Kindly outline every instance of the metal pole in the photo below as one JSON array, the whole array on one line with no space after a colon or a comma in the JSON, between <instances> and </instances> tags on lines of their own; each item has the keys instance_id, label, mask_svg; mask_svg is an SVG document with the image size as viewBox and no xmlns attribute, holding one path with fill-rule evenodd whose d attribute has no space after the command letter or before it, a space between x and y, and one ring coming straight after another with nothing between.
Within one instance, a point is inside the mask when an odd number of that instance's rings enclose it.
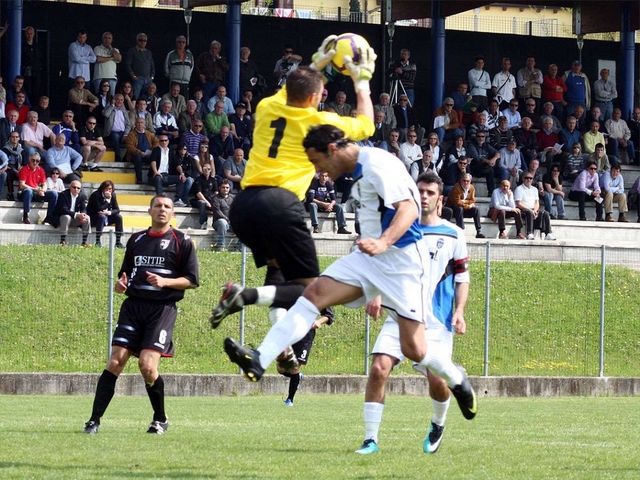
<instances>
[{"instance_id":1,"label":"metal pole","mask_svg":"<svg viewBox=\"0 0 640 480\"><path fill-rule=\"evenodd\" d=\"M247 251L246 246L242 243L241 252L241 283L244 288L246 279L246 263ZM243 308L240 312L240 323L239 340L241 345L244 345L245 341L245 311ZM242 373L242 369L239 368L237 372Z\"/></svg>"},{"instance_id":2,"label":"metal pole","mask_svg":"<svg viewBox=\"0 0 640 480\"><path fill-rule=\"evenodd\" d=\"M113 287L114 283L114 266L115 236L115 232L110 229L109 236L109 275L108 288L108 318L107 341L107 363L111 355L112 351L111 347L113 331L113 309L114 291Z\"/></svg>"},{"instance_id":3,"label":"metal pole","mask_svg":"<svg viewBox=\"0 0 640 480\"><path fill-rule=\"evenodd\" d=\"M365 314L365 340L364 371L364 375L369 376L369 364L368 360L370 353L370 316L367 314Z\"/></svg>"},{"instance_id":4,"label":"metal pole","mask_svg":"<svg viewBox=\"0 0 640 480\"><path fill-rule=\"evenodd\" d=\"M489 375L489 348L490 316L490 278L491 274L490 261L490 256L491 242L487 242L486 247L486 258L485 277L486 275L485 284L485 317L484 340L484 350L483 373L485 377Z\"/></svg>"},{"instance_id":5,"label":"metal pole","mask_svg":"<svg viewBox=\"0 0 640 480\"><path fill-rule=\"evenodd\" d=\"M605 265L606 257L606 249L605 245L602 245L601 250L601 257L600 300L600 321L599 344L599 377L604 377L604 345L605 323L605 279L606 263Z\"/></svg>"}]
</instances>

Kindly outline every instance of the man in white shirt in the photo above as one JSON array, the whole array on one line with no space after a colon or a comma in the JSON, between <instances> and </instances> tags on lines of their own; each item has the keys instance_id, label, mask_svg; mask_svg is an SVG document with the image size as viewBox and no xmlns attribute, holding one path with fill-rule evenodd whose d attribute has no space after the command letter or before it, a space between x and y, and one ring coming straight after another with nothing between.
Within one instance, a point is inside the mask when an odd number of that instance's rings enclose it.
<instances>
[{"instance_id":1,"label":"man in white shirt","mask_svg":"<svg viewBox=\"0 0 640 480\"><path fill-rule=\"evenodd\" d=\"M602 176L601 181L601 186L604 192L605 221L610 222L616 222L612 217L614 202L618 204L618 209L619 213L618 222L630 222L624 215L628 211L627 202L627 198L625 193L624 180L621 174L621 167L617 164L613 164L610 171L606 171Z\"/></svg>"},{"instance_id":2,"label":"man in white shirt","mask_svg":"<svg viewBox=\"0 0 640 480\"><path fill-rule=\"evenodd\" d=\"M168 100L164 100L160 111L155 114L153 120L156 136L165 135L169 138L170 143L175 144L177 143L180 137L177 120L175 116L171 113L172 103Z\"/></svg>"},{"instance_id":3,"label":"man in white shirt","mask_svg":"<svg viewBox=\"0 0 640 480\"><path fill-rule=\"evenodd\" d=\"M403 155L403 159L404 163L408 171L414 162L423 158L422 148L416 143L417 139L417 132L414 130L408 130L407 135L407 141L401 144L401 151Z\"/></svg>"},{"instance_id":4,"label":"man in white shirt","mask_svg":"<svg viewBox=\"0 0 640 480\"><path fill-rule=\"evenodd\" d=\"M98 96L99 92L99 86L102 80L109 80L110 92L115 92L117 84L117 64L121 62L122 56L119 50L112 45L113 35L109 32L104 32L102 36L102 44L93 48L96 60L94 67L94 91Z\"/></svg>"},{"instance_id":5,"label":"man in white shirt","mask_svg":"<svg viewBox=\"0 0 640 480\"><path fill-rule=\"evenodd\" d=\"M557 240L551 231L550 217L549 212L540 209L538 188L532 185L533 175L528 171L523 177L523 183L515 189L514 196L516 206L525 218L526 231L527 233L526 240L534 240L534 229L539 229L542 237L546 240Z\"/></svg>"},{"instance_id":6,"label":"man in white shirt","mask_svg":"<svg viewBox=\"0 0 640 480\"><path fill-rule=\"evenodd\" d=\"M510 72L511 62L509 58L506 57L502 59L502 70L495 75L492 82L492 92L499 103L499 107L501 110L507 108L511 100L516 97L516 87L517 89L516 78Z\"/></svg>"},{"instance_id":7,"label":"man in white shirt","mask_svg":"<svg viewBox=\"0 0 640 480\"><path fill-rule=\"evenodd\" d=\"M605 121L612 117L613 109L613 105L612 101L618 97L618 95L615 82L609 79L610 72L609 69L603 68L600 72L600 76L601 78L595 81L593 90L595 99L595 105L599 107L601 111L600 120Z\"/></svg>"},{"instance_id":8,"label":"man in white shirt","mask_svg":"<svg viewBox=\"0 0 640 480\"><path fill-rule=\"evenodd\" d=\"M636 157L634 144L631 140L631 131L626 121L621 118L621 108L614 108L611 118L605 121L605 128L609 135L608 140L609 140L608 145L610 149L610 154L618 158L619 158L618 151L619 147L622 147L627 152L629 163L634 163Z\"/></svg>"}]
</instances>

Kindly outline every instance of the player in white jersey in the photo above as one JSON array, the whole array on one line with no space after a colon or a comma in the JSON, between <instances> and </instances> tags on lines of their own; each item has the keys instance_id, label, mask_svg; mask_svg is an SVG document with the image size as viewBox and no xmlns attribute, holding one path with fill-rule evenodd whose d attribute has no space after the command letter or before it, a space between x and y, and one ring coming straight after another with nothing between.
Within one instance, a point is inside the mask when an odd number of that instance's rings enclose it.
<instances>
[{"instance_id":1,"label":"player in white jersey","mask_svg":"<svg viewBox=\"0 0 640 480\"><path fill-rule=\"evenodd\" d=\"M475 412L475 394L465 374L449 361L444 362L429 353L424 336L424 320L430 307L430 295L425 295L426 278L423 266L426 250L419 224L420 198L416 185L398 160L387 152L376 148L360 147L350 141L339 128L331 125L322 125L311 129L304 142L307 155L318 171L327 171L332 179L353 171L354 184L351 191L360 219L361 239L357 241L357 250L333 263L317 280L306 287L304 293L283 319L273 326L257 350L247 349L231 338L225 339L225 349L231 360L242 368L249 380L258 381L267 367L285 348L301 339L309 330L323 308L341 304L355 308L380 295L383 305L398 323L401 349L405 356L436 372L446 380L460 404L469 411Z\"/></svg>"},{"instance_id":2,"label":"player in white jersey","mask_svg":"<svg viewBox=\"0 0 640 480\"><path fill-rule=\"evenodd\" d=\"M437 216L442 204L443 181L434 173L429 171L418 178L417 184L421 197L421 225L424 241L429 253L424 266L428 274L428 282L425 294L432 300L432 310L427 312L425 336L429 350L438 352L450 361L452 356L453 340L453 331L464 335L466 328L464 312L469 290L468 256L464 233L461 229ZM373 349L374 358L366 389L364 409L365 431L365 442L355 453L371 454L378 452L378 435L384 407L386 381L393 368L406 359L401 349L398 325L391 317L387 317ZM430 431L423 443L424 453L435 453L439 447L443 436L445 421L450 399L447 382L422 365L414 364L414 368L428 377L430 394L434 410ZM376 318L381 312L380 302L371 302L366 311ZM469 420L476 414L463 408L463 413Z\"/></svg>"}]
</instances>

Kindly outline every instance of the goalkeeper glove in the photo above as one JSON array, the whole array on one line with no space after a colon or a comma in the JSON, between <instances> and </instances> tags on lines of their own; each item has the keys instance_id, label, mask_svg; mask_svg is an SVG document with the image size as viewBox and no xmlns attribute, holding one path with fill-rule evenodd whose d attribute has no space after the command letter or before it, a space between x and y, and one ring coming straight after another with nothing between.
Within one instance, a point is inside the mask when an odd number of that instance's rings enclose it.
<instances>
[{"instance_id":1,"label":"goalkeeper glove","mask_svg":"<svg viewBox=\"0 0 640 480\"><path fill-rule=\"evenodd\" d=\"M316 53L313 54L312 59L312 63L310 66L310 68L315 70L321 72L327 67L335 55L336 53L335 49L331 49L327 51L327 47L329 43L335 41L338 37L335 35L330 35L324 39L321 45L318 49Z\"/></svg>"},{"instance_id":2,"label":"goalkeeper glove","mask_svg":"<svg viewBox=\"0 0 640 480\"><path fill-rule=\"evenodd\" d=\"M375 70L375 61L377 56L372 48L368 47L369 48L360 49L360 61L356 64L350 56L345 55L344 59L345 65L354 83L355 93L362 92L360 91L370 93L370 89L369 82L371 79Z\"/></svg>"}]
</instances>

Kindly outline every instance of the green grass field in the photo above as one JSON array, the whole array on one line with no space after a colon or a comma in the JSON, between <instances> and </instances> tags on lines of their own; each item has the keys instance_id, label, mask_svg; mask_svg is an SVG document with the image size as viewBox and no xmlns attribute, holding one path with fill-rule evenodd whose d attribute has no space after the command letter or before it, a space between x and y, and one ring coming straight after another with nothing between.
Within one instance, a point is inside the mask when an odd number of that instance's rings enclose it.
<instances>
[{"instance_id":1,"label":"green grass field","mask_svg":"<svg viewBox=\"0 0 640 480\"><path fill-rule=\"evenodd\" d=\"M171 427L163 437L145 434L151 415L147 397L115 397L102 422L99 436L87 436L79 433L91 410L91 397L36 396L32 397L0 396L0 479L26 479L160 478L173 479L467 479L636 479L640 477L638 454L640 416L637 398L558 398L480 399L478 416L472 422L463 419L454 401L449 412L445 435L440 451L433 455L422 454L422 444L432 412L428 398L388 396L380 436L380 453L363 457L352 453L363 441L362 396L306 396L302 386L294 408L285 408L277 396L183 398L167 398Z\"/></svg>"}]
</instances>

